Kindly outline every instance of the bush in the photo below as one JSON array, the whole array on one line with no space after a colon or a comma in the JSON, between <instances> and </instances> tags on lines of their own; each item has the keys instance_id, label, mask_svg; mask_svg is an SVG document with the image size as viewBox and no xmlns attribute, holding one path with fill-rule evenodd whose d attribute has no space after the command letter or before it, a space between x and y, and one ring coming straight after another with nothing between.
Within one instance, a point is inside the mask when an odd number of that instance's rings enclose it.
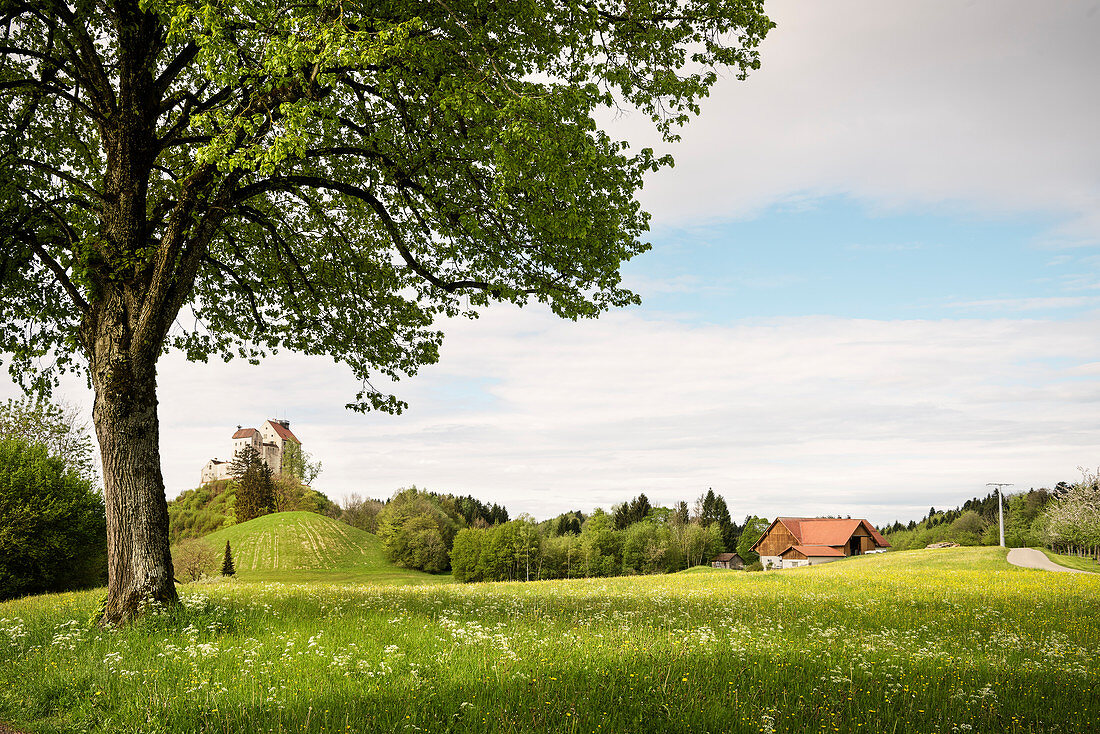
<instances>
[{"instance_id":1,"label":"bush","mask_svg":"<svg viewBox=\"0 0 1100 734\"><path fill-rule=\"evenodd\" d=\"M20 438L0 440L0 600L31 594L63 591L100 585L106 581L106 527L103 501L91 482L59 458L49 456L46 447Z\"/></svg>"},{"instance_id":2,"label":"bush","mask_svg":"<svg viewBox=\"0 0 1100 734\"><path fill-rule=\"evenodd\" d=\"M173 568L178 578L185 578L192 582L199 580L210 573L215 568L218 561L218 552L201 539L185 539L172 549Z\"/></svg>"}]
</instances>

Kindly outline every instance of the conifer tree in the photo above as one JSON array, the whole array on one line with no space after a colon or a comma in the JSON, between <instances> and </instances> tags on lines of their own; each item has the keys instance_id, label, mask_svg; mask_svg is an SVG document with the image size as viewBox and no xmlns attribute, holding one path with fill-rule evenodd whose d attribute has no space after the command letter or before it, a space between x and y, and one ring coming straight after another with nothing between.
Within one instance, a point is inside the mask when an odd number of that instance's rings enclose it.
<instances>
[{"instance_id":1,"label":"conifer tree","mask_svg":"<svg viewBox=\"0 0 1100 734\"><path fill-rule=\"evenodd\" d=\"M696 502L695 509L695 519L702 527L706 528L715 522L717 518L715 513L716 509L715 504L716 500L716 496L712 488L708 488L707 494L699 496Z\"/></svg>"},{"instance_id":2,"label":"conifer tree","mask_svg":"<svg viewBox=\"0 0 1100 734\"><path fill-rule=\"evenodd\" d=\"M221 571L222 576L235 576L235 568L232 556L230 542L228 539L226 543L224 558Z\"/></svg>"},{"instance_id":3,"label":"conifer tree","mask_svg":"<svg viewBox=\"0 0 1100 734\"><path fill-rule=\"evenodd\" d=\"M275 506L274 483L270 468L266 465L252 446L247 446L233 461L230 472L237 480L235 508L237 522L241 523L272 512Z\"/></svg>"},{"instance_id":4,"label":"conifer tree","mask_svg":"<svg viewBox=\"0 0 1100 734\"><path fill-rule=\"evenodd\" d=\"M736 551L736 545L738 537L738 529L732 520L725 500L721 495L717 495L714 502L714 511L715 519L722 537L724 547L726 551L732 552Z\"/></svg>"}]
</instances>

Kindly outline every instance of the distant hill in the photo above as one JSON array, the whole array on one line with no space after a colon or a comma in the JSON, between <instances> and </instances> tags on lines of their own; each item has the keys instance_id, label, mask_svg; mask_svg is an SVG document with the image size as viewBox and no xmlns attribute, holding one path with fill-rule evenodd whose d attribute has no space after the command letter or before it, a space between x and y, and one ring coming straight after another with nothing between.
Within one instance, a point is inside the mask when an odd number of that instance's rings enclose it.
<instances>
[{"instance_id":1,"label":"distant hill","mask_svg":"<svg viewBox=\"0 0 1100 734\"><path fill-rule=\"evenodd\" d=\"M420 584L448 582L451 576L434 575L398 567L386 560L380 540L377 536L328 517L311 512L297 511L266 515L244 523L230 526L205 536L201 539L217 550L223 549L227 540L230 542L238 577L243 580L296 582L307 581Z\"/></svg>"}]
</instances>

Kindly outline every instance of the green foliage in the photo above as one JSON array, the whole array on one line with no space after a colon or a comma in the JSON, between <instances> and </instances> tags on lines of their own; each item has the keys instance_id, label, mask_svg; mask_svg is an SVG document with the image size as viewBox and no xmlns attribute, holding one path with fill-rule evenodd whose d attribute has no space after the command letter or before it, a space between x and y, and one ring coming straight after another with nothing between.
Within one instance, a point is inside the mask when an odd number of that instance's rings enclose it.
<instances>
[{"instance_id":1,"label":"green foliage","mask_svg":"<svg viewBox=\"0 0 1100 734\"><path fill-rule=\"evenodd\" d=\"M579 535L586 518L584 514L578 510L575 510L558 516L546 522L546 528L547 532L550 537L559 536L568 534Z\"/></svg>"},{"instance_id":2,"label":"green foliage","mask_svg":"<svg viewBox=\"0 0 1100 734\"><path fill-rule=\"evenodd\" d=\"M150 356L176 346L190 359L261 357L279 348L335 356L366 384L352 406L399 411L404 403L369 386L375 372L395 379L437 359L441 335L433 326L441 315L469 315L492 302L545 302L554 313L572 320L638 301L621 283L620 263L644 251L648 219L635 198L645 175L672 161L610 137L595 121L608 109L623 105L651 118L664 139L673 141L726 67L740 78L759 66L758 47L772 26L758 0L656 0L620 8L541 0L513 3L209 2L205 0L87 0L74 14L67 3L8 3L0 57L0 134L5 140L0 225L0 346L14 375L44 390L61 371L84 369L85 337L108 324L81 320L85 313L121 318L122 303L142 303L153 309L134 328ZM182 307L195 317L175 320Z\"/></svg>"},{"instance_id":3,"label":"green foliage","mask_svg":"<svg viewBox=\"0 0 1100 734\"><path fill-rule=\"evenodd\" d=\"M462 582L473 582L486 580L484 574L484 568L481 564L481 557L487 545L489 538L489 533L486 529L474 528L462 528L455 536L450 558L452 571L455 580Z\"/></svg>"},{"instance_id":4,"label":"green foliage","mask_svg":"<svg viewBox=\"0 0 1100 734\"><path fill-rule=\"evenodd\" d=\"M712 488L708 488L707 492L696 500L695 508L696 512L696 520L704 527L708 527L712 524L717 521L716 504L717 498Z\"/></svg>"},{"instance_id":5,"label":"green foliage","mask_svg":"<svg viewBox=\"0 0 1100 734\"><path fill-rule=\"evenodd\" d=\"M379 513L384 506L384 502L374 499L366 498L354 493L345 498L339 520L349 525L371 533L376 533L378 528L377 518Z\"/></svg>"},{"instance_id":6,"label":"green foliage","mask_svg":"<svg viewBox=\"0 0 1100 734\"><path fill-rule=\"evenodd\" d=\"M60 459L49 455L46 447L23 439L7 438L0 441L0 600L31 594L77 589L103 584L106 574L106 529L103 501L89 481Z\"/></svg>"},{"instance_id":7,"label":"green foliage","mask_svg":"<svg viewBox=\"0 0 1100 734\"><path fill-rule=\"evenodd\" d=\"M288 440L285 444L282 456L281 471L283 475L295 479L298 483L311 486L323 470L321 461L312 461L312 456L301 447L297 442ZM281 512L292 508L280 508Z\"/></svg>"},{"instance_id":8,"label":"green foliage","mask_svg":"<svg viewBox=\"0 0 1100 734\"><path fill-rule=\"evenodd\" d=\"M234 509L236 493L236 486L232 480L218 480L184 492L168 503L169 521L169 536L171 544L177 544L181 539L202 537L236 521Z\"/></svg>"},{"instance_id":9,"label":"green foliage","mask_svg":"<svg viewBox=\"0 0 1100 734\"><path fill-rule=\"evenodd\" d=\"M647 518L653 508L643 492L630 502L617 505L613 508L612 515L614 527L618 530L623 530L632 524L641 522Z\"/></svg>"},{"instance_id":10,"label":"green foliage","mask_svg":"<svg viewBox=\"0 0 1100 734\"><path fill-rule=\"evenodd\" d=\"M933 543L952 542L962 545L999 545L997 494L991 493L985 497L968 499L960 508L941 510L931 507L927 516L919 522L911 522L907 525L897 522L885 528L884 533L894 550L921 549ZM1043 544L1043 510L1056 495L1047 489L1034 489L1003 497L1006 547L1033 547Z\"/></svg>"},{"instance_id":11,"label":"green foliage","mask_svg":"<svg viewBox=\"0 0 1100 734\"><path fill-rule=\"evenodd\" d=\"M44 446L49 454L62 460L66 466L85 479L94 482L97 475L90 432L75 406L64 403L55 403L42 399L9 399L0 405L0 439L20 439L27 442Z\"/></svg>"},{"instance_id":12,"label":"green foliage","mask_svg":"<svg viewBox=\"0 0 1100 734\"><path fill-rule=\"evenodd\" d=\"M676 508L652 507L644 494L631 501L616 505L611 514L598 507L588 518L576 510L537 524L525 518L495 527L467 528L457 534L451 554L451 568L457 581L487 581L570 578L669 573L707 563L725 548L720 519L716 518L709 527L688 520L685 502ZM720 509L725 501L715 503Z\"/></svg>"},{"instance_id":13,"label":"green foliage","mask_svg":"<svg viewBox=\"0 0 1100 734\"><path fill-rule=\"evenodd\" d=\"M314 512L332 517L338 517L341 512L340 508L323 493L303 483L296 477L285 473L272 477L273 508L275 512L302 511Z\"/></svg>"},{"instance_id":14,"label":"green foliage","mask_svg":"<svg viewBox=\"0 0 1100 734\"><path fill-rule=\"evenodd\" d=\"M234 576L236 572L232 555L230 541L226 539L226 543L224 555L221 571L221 576Z\"/></svg>"},{"instance_id":15,"label":"green foliage","mask_svg":"<svg viewBox=\"0 0 1100 734\"><path fill-rule=\"evenodd\" d=\"M229 472L234 476L237 484L235 507L236 522L246 522L262 515L276 511L276 500L274 482L271 470L250 444L235 457Z\"/></svg>"},{"instance_id":16,"label":"green foliage","mask_svg":"<svg viewBox=\"0 0 1100 734\"><path fill-rule=\"evenodd\" d=\"M743 530L738 541L736 551L747 566L759 560L759 555L750 549L758 542L771 523L767 519L754 516L748 516L745 521Z\"/></svg>"},{"instance_id":17,"label":"green foliage","mask_svg":"<svg viewBox=\"0 0 1100 734\"><path fill-rule=\"evenodd\" d=\"M714 509L715 520L721 536L723 549L724 551L735 552L737 541L740 534L740 528L732 521L728 507L724 498L720 495L715 498Z\"/></svg>"},{"instance_id":18,"label":"green foliage","mask_svg":"<svg viewBox=\"0 0 1100 734\"><path fill-rule=\"evenodd\" d=\"M464 523L454 510L447 508L437 495L422 492L413 487L396 493L378 515L378 533L384 544L389 560L400 566L436 573L449 569L449 554L455 535Z\"/></svg>"},{"instance_id":19,"label":"green foliage","mask_svg":"<svg viewBox=\"0 0 1100 734\"><path fill-rule=\"evenodd\" d=\"M628 574L647 574L671 571L670 562L671 532L667 526L651 521L642 521L629 526L625 530L623 544L623 573Z\"/></svg>"}]
</instances>

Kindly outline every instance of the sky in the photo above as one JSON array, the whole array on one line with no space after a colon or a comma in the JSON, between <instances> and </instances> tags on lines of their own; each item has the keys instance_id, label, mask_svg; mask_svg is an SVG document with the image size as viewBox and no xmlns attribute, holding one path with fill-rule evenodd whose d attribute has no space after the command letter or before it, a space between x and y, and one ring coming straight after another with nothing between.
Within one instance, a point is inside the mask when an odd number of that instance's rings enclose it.
<instances>
[{"instance_id":1,"label":"sky","mask_svg":"<svg viewBox=\"0 0 1100 734\"><path fill-rule=\"evenodd\" d=\"M1100 465L1100 140L1100 94L1100 2L984 0L898 4L856 0L776 0L765 5L777 25L762 48L762 68L743 82L724 77L675 147L676 166L653 176L639 197L653 215L652 250L623 266L625 280L644 302L588 322L562 322L539 308L491 307L479 320L446 322L441 361L393 388L411 407L402 416L345 411L358 386L348 371L326 359L281 354L256 367L241 363L190 364L173 354L159 368L162 459L169 498L195 485L207 459L228 457L233 430L282 416L325 469L314 485L338 501L351 493L382 498L407 485L476 496L543 519L567 510L609 507L643 492L655 503L689 502L710 487L725 497L734 516L849 514L880 524L922 517L930 506L951 507L987 492L986 482L1010 482L1018 490L1075 480L1079 468ZM641 117L617 113L603 121L613 134L664 150ZM65 382L63 396L88 407L91 397L79 382ZM0 399L18 392L2 382Z\"/></svg>"}]
</instances>

